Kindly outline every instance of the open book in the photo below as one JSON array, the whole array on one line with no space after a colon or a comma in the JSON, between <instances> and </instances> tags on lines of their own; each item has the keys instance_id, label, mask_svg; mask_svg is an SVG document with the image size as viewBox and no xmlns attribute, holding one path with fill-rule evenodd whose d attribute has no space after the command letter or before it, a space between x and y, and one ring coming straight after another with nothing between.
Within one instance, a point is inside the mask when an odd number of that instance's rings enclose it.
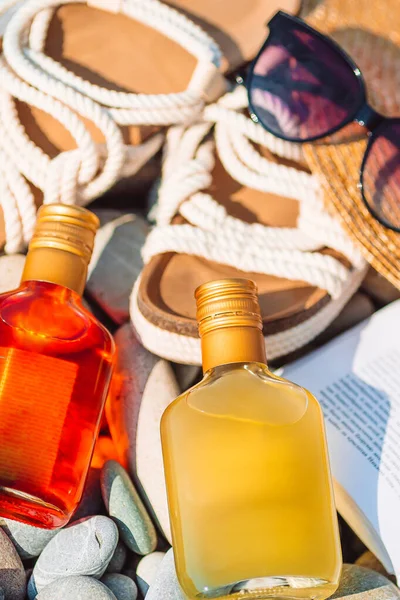
<instances>
[{"instance_id":1,"label":"open book","mask_svg":"<svg viewBox=\"0 0 400 600\"><path fill-rule=\"evenodd\" d=\"M309 389L319 400L324 410L332 472L335 482L335 495L338 510L360 538L380 560L388 571L400 578L400 299L379 311L370 318L307 356L285 367L282 376Z\"/></svg>"}]
</instances>

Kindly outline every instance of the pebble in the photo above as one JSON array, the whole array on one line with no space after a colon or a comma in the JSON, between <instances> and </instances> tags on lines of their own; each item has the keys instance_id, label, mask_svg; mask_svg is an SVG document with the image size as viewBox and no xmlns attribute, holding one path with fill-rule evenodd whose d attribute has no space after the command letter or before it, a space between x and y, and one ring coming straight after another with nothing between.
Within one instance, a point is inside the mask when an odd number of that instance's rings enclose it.
<instances>
[{"instance_id":1,"label":"pebble","mask_svg":"<svg viewBox=\"0 0 400 600\"><path fill-rule=\"evenodd\" d=\"M21 254L17 254L13 255L0 256L0 294L18 288L20 284L25 262L25 257Z\"/></svg>"},{"instance_id":2,"label":"pebble","mask_svg":"<svg viewBox=\"0 0 400 600\"><path fill-rule=\"evenodd\" d=\"M107 573L120 573L122 570L126 561L127 555L127 549L124 543L120 540L118 543L113 556L106 570Z\"/></svg>"},{"instance_id":3,"label":"pebble","mask_svg":"<svg viewBox=\"0 0 400 600\"><path fill-rule=\"evenodd\" d=\"M4 531L0 529L0 590L4 591L4 596L9 600L23 600L25 597L25 592L26 584L24 567L20 558L13 544Z\"/></svg>"},{"instance_id":4,"label":"pebble","mask_svg":"<svg viewBox=\"0 0 400 600\"><path fill-rule=\"evenodd\" d=\"M39 556L47 544L57 533L57 529L49 530L33 526L9 519L4 518L0 521L0 525L13 543L18 553L22 560L27 560Z\"/></svg>"},{"instance_id":5,"label":"pebble","mask_svg":"<svg viewBox=\"0 0 400 600\"><path fill-rule=\"evenodd\" d=\"M371 551L366 551L356 560L356 564L360 566L368 568L374 570L390 579L390 580L395 581L394 575L390 575L386 570L382 563L378 559Z\"/></svg>"},{"instance_id":6,"label":"pebble","mask_svg":"<svg viewBox=\"0 0 400 600\"><path fill-rule=\"evenodd\" d=\"M136 578L138 586L143 596L146 596L149 588L154 582L159 568L162 561L166 553L160 552L154 552L142 558L137 566L136 574Z\"/></svg>"},{"instance_id":7,"label":"pebble","mask_svg":"<svg viewBox=\"0 0 400 600\"><path fill-rule=\"evenodd\" d=\"M146 600L185 600L185 597L180 587L176 574L173 552L171 548L165 556L160 564L156 577L146 596Z\"/></svg>"},{"instance_id":8,"label":"pebble","mask_svg":"<svg viewBox=\"0 0 400 600\"><path fill-rule=\"evenodd\" d=\"M398 600L400 597L400 590L384 576L370 569L356 565L344 563L339 587L331 598L331 600L357 595L357 600Z\"/></svg>"},{"instance_id":9,"label":"pebble","mask_svg":"<svg viewBox=\"0 0 400 600\"><path fill-rule=\"evenodd\" d=\"M143 497L148 499L147 507L156 523L171 544L171 539L160 435L160 419L166 407L179 395L180 391L170 364L147 351L139 342L131 325L127 323L117 331L115 338L117 349L117 362L109 401L107 407L107 416L111 434L114 439L119 441L119 447L123 449L123 457L136 484L139 484L144 492Z\"/></svg>"},{"instance_id":10,"label":"pebble","mask_svg":"<svg viewBox=\"0 0 400 600\"><path fill-rule=\"evenodd\" d=\"M102 499L100 487L100 469L91 467L89 470L83 493L82 498L73 516L73 522L77 521L87 517L102 514L105 512L105 508Z\"/></svg>"},{"instance_id":11,"label":"pebble","mask_svg":"<svg viewBox=\"0 0 400 600\"><path fill-rule=\"evenodd\" d=\"M0 600L5 600L5 596L3 591L0 589Z\"/></svg>"},{"instance_id":12,"label":"pebble","mask_svg":"<svg viewBox=\"0 0 400 600\"><path fill-rule=\"evenodd\" d=\"M118 462L111 460L105 463L101 473L101 490L108 514L115 522L119 530L122 539L130 550L143 556L155 550L157 543L157 534L148 514L127 472Z\"/></svg>"},{"instance_id":13,"label":"pebble","mask_svg":"<svg viewBox=\"0 0 400 600\"><path fill-rule=\"evenodd\" d=\"M134 284L143 266L141 250L148 232L148 225L142 217L113 210L95 210L101 222L101 226L96 236L94 249L89 269L89 278L87 284L87 292L115 322L121 324L129 320L129 298Z\"/></svg>"},{"instance_id":14,"label":"pebble","mask_svg":"<svg viewBox=\"0 0 400 600\"><path fill-rule=\"evenodd\" d=\"M118 600L111 590L95 579L85 576L70 576L54 581L45 587L35 598L35 600Z\"/></svg>"},{"instance_id":15,"label":"pebble","mask_svg":"<svg viewBox=\"0 0 400 600\"><path fill-rule=\"evenodd\" d=\"M117 600L136 600L138 593L137 587L134 581L130 578L124 575L118 574L108 574L103 577L101 581L112 591L115 596Z\"/></svg>"},{"instance_id":16,"label":"pebble","mask_svg":"<svg viewBox=\"0 0 400 600\"><path fill-rule=\"evenodd\" d=\"M59 531L56 535L47 545L35 564L28 588L28 595L30 599L36 597L33 595L55 580L72 575L89 575L99 578L103 575L115 551L118 541L118 531L114 522L106 516L95 516L76 523Z\"/></svg>"}]
</instances>

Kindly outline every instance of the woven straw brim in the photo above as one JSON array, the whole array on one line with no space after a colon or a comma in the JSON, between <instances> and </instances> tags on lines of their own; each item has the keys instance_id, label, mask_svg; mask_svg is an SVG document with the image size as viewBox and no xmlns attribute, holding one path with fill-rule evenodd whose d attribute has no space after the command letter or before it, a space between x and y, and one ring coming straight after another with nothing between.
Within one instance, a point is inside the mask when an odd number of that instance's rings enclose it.
<instances>
[{"instance_id":1,"label":"woven straw brim","mask_svg":"<svg viewBox=\"0 0 400 600\"><path fill-rule=\"evenodd\" d=\"M367 85L368 101L375 109L384 115L394 117L400 115L400 0L306 0L303 5L302 16L308 23L323 33L328 34L346 50L361 69ZM337 217L370 263L395 286L400 289L400 234L385 228L371 216L363 201L358 187L361 163L367 146L367 136L357 131L357 139L351 138L348 130L318 143L304 145L305 156L312 172L320 177L325 190L326 205L329 211Z\"/></svg>"}]
</instances>

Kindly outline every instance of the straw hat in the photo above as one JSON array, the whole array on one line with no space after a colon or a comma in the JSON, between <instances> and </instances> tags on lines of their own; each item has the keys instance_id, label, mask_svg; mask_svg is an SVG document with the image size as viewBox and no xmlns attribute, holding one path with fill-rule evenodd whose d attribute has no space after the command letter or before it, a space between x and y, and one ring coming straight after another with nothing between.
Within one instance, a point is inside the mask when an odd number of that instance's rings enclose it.
<instances>
[{"instance_id":1,"label":"straw hat","mask_svg":"<svg viewBox=\"0 0 400 600\"><path fill-rule=\"evenodd\" d=\"M306 0L303 5L302 16L311 26L330 36L343 47L358 65L364 76L367 87L368 102L378 111L388 117L400 116L400 0L382 0L378 1L364 0ZM400 234L385 228L371 216L364 204L358 187L360 167L367 145L368 137L356 127L358 135L354 136L354 126L349 126L346 131L325 140L304 145L305 155L312 173L319 175L324 186L327 209L339 218L342 224L371 264L396 287L400 289Z\"/></svg>"}]
</instances>

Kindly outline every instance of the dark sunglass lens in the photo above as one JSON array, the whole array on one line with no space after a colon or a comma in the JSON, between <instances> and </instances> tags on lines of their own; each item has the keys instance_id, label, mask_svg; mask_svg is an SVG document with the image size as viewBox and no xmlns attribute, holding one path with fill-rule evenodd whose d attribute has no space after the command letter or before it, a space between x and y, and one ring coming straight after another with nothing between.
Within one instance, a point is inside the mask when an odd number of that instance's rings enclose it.
<instances>
[{"instance_id":1,"label":"dark sunglass lens","mask_svg":"<svg viewBox=\"0 0 400 600\"><path fill-rule=\"evenodd\" d=\"M364 164L362 177L363 197L371 213L377 217L383 225L400 232L400 121L388 121L385 126L380 128L376 135L372 139Z\"/></svg>"},{"instance_id":2,"label":"dark sunglass lens","mask_svg":"<svg viewBox=\"0 0 400 600\"><path fill-rule=\"evenodd\" d=\"M302 141L324 136L352 118L363 100L362 83L346 59L325 40L294 23L282 30L277 23L270 33L267 45L256 60L249 82L249 96L253 111L260 122L269 130L278 136L291 140Z\"/></svg>"}]
</instances>

